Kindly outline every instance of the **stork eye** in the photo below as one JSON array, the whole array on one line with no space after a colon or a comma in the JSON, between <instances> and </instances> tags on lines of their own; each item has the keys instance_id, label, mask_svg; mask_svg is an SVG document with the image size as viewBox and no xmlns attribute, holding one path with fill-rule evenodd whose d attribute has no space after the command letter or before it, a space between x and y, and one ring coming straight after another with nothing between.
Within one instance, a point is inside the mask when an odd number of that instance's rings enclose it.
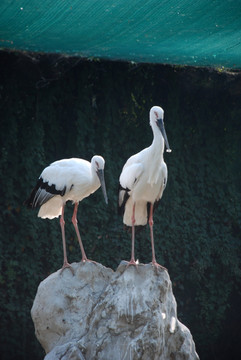
<instances>
[{"instance_id":1,"label":"stork eye","mask_svg":"<svg viewBox=\"0 0 241 360\"><path fill-rule=\"evenodd\" d=\"M155 110L154 113L157 119L158 119L158 114Z\"/></svg>"},{"instance_id":2,"label":"stork eye","mask_svg":"<svg viewBox=\"0 0 241 360\"><path fill-rule=\"evenodd\" d=\"M98 169L99 169L99 164L96 160L95 162Z\"/></svg>"}]
</instances>

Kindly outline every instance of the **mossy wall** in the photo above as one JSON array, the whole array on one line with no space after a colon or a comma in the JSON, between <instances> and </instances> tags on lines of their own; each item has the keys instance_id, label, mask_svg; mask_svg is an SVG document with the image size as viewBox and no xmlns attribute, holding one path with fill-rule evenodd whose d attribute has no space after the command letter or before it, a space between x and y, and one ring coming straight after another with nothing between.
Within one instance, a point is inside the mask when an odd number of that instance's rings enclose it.
<instances>
[{"instance_id":1,"label":"mossy wall","mask_svg":"<svg viewBox=\"0 0 241 360\"><path fill-rule=\"evenodd\" d=\"M45 356L35 337L30 311L39 282L62 266L62 241L58 220L43 220L37 217L37 212L26 209L23 204L44 167L55 160L71 157L90 159L95 154L101 154L106 160L105 176L109 202L107 207L100 190L81 202L78 215L80 232L88 257L109 267L116 268L122 259L129 260L131 248L130 233L124 231L122 220L117 214L117 200L118 178L127 158L150 144L152 140L152 134L148 119L150 106L161 105L165 111L165 125L172 153L164 154L169 174L167 187L154 216L154 231L157 261L168 268L178 306L178 317L191 330L199 354L202 360L238 359L240 331L240 274L241 142L241 74L216 71L210 69L98 61L90 61L60 56L0 52L1 145L0 262L0 347L2 359L39 360ZM73 206L68 203L66 215L66 232L69 261L80 261L81 255L71 220ZM151 262L151 249L148 228L136 234L136 257L142 262Z\"/></svg>"}]
</instances>

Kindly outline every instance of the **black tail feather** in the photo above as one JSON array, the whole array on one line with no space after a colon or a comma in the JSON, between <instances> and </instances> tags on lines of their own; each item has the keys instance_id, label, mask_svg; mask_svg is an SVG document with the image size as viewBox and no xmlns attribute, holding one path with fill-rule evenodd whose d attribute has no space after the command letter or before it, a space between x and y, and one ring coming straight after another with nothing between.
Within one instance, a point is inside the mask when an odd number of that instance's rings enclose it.
<instances>
[{"instance_id":1,"label":"black tail feather","mask_svg":"<svg viewBox=\"0 0 241 360\"><path fill-rule=\"evenodd\" d=\"M32 208L36 207L34 205L34 200L36 193L41 186L42 182L42 181L41 177L37 182L36 186L35 186L30 195L24 202L23 204L27 206L28 208Z\"/></svg>"},{"instance_id":2,"label":"black tail feather","mask_svg":"<svg viewBox=\"0 0 241 360\"><path fill-rule=\"evenodd\" d=\"M125 192L124 195L121 205L119 202L119 197L118 200L118 215L122 216L124 215L125 207L126 203L130 196L128 193L130 190L127 188L123 188L120 183L118 189L118 196L122 190L123 191Z\"/></svg>"}]
</instances>

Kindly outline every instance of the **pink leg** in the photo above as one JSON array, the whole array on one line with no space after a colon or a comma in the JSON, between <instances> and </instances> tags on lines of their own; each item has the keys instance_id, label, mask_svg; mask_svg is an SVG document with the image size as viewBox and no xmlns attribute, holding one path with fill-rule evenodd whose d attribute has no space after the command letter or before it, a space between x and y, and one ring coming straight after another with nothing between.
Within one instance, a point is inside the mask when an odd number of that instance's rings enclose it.
<instances>
[{"instance_id":1,"label":"pink leg","mask_svg":"<svg viewBox=\"0 0 241 360\"><path fill-rule=\"evenodd\" d=\"M151 204L150 207L149 221L150 233L151 240L152 254L152 264L157 267L162 267L160 268L166 269L166 268L160 265L156 262L155 252L154 245L153 226L153 204Z\"/></svg>"},{"instance_id":2,"label":"pink leg","mask_svg":"<svg viewBox=\"0 0 241 360\"><path fill-rule=\"evenodd\" d=\"M150 233L151 239L152 255L152 264L155 265L157 264L155 256L154 242L153 229L153 204L151 204L150 207L149 221Z\"/></svg>"},{"instance_id":3,"label":"pink leg","mask_svg":"<svg viewBox=\"0 0 241 360\"><path fill-rule=\"evenodd\" d=\"M77 217L78 203L75 203L74 212L73 211L72 221L73 225L74 225L77 236L79 243L82 255L82 260L83 262L88 261L87 257L85 253L84 249L80 235L77 223L78 221L77 222Z\"/></svg>"},{"instance_id":4,"label":"pink leg","mask_svg":"<svg viewBox=\"0 0 241 360\"><path fill-rule=\"evenodd\" d=\"M67 257L66 244L65 235L65 231L64 226L65 228L64 213L64 208L65 204L64 206L63 204L61 217L60 219L60 223L62 235L63 247L64 260L63 265L61 271L61 272L66 268L70 268L70 269L74 275L74 272L71 266L68 262Z\"/></svg>"},{"instance_id":5,"label":"pink leg","mask_svg":"<svg viewBox=\"0 0 241 360\"><path fill-rule=\"evenodd\" d=\"M135 241L135 202L133 206L132 221L132 243L131 258L130 263L129 261L128 265L137 265L135 261L134 251Z\"/></svg>"}]
</instances>

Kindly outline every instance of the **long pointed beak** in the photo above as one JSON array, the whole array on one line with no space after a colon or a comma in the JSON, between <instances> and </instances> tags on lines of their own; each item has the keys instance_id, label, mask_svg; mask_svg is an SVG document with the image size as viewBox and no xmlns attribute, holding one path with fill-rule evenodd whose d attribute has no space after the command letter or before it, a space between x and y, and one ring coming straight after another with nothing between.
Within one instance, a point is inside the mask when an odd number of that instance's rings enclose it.
<instances>
[{"instance_id":1,"label":"long pointed beak","mask_svg":"<svg viewBox=\"0 0 241 360\"><path fill-rule=\"evenodd\" d=\"M102 190L106 204L108 204L108 199L107 195L105 182L104 175L104 171L101 169L100 168L97 172L97 174L99 178Z\"/></svg>"},{"instance_id":2,"label":"long pointed beak","mask_svg":"<svg viewBox=\"0 0 241 360\"><path fill-rule=\"evenodd\" d=\"M165 129L163 119L161 118L159 119L157 119L157 124L161 132L165 142L166 147L166 151L169 152L173 151L170 149L168 140Z\"/></svg>"}]
</instances>

